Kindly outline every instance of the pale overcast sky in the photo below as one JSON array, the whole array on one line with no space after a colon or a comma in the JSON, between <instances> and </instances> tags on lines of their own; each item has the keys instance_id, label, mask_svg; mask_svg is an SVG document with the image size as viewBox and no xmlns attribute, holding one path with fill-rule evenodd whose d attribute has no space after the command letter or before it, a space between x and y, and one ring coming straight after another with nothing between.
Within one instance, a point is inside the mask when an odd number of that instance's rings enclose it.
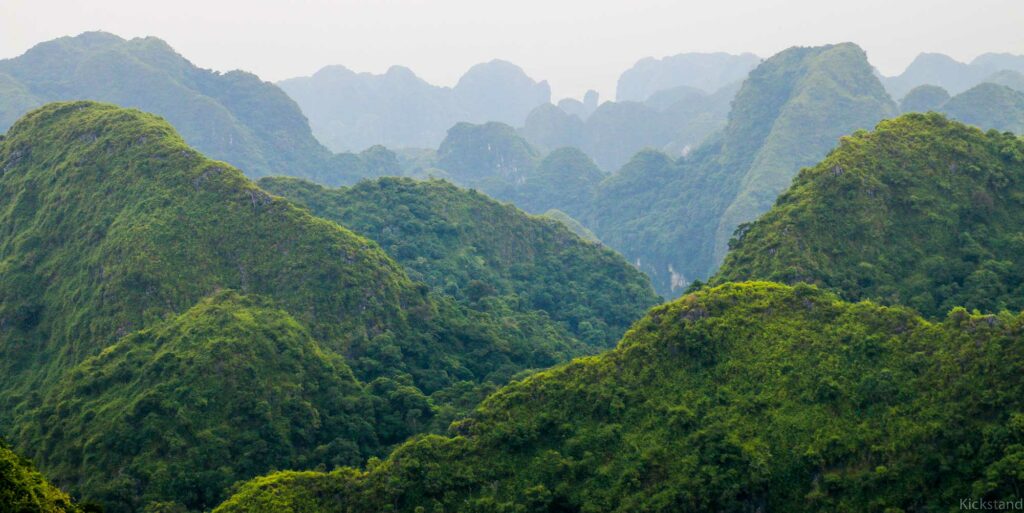
<instances>
[{"instance_id":1,"label":"pale overcast sky","mask_svg":"<svg viewBox=\"0 0 1024 513\"><path fill-rule=\"evenodd\" d=\"M964 61L988 51L1024 54L1024 0L708 0L700 2L657 0L603 1L597 0L277 0L0 0L0 58L16 57L38 42L91 30L104 30L126 37L152 35L164 39L198 66L220 70L245 69L272 81L312 73L326 64L341 64L358 71L382 72L394 63L408 66L429 82L451 86L470 65L497 57L515 62L535 78L550 81L555 98L580 95L588 88L598 89L605 100L613 97L617 76L641 57L696 51L752 52L764 57L790 46L852 41L864 47L874 65L887 75L901 71L919 52L942 52Z\"/></svg>"}]
</instances>

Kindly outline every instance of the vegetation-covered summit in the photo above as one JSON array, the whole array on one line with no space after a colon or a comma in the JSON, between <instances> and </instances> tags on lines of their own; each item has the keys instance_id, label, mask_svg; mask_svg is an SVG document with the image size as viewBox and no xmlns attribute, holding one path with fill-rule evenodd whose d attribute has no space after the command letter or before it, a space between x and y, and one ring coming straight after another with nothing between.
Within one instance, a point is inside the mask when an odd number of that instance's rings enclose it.
<instances>
[{"instance_id":1,"label":"vegetation-covered summit","mask_svg":"<svg viewBox=\"0 0 1024 513\"><path fill-rule=\"evenodd\" d=\"M973 316L958 308L940 322L926 322L907 309L839 301L834 295L806 285L793 287L764 283L741 283L707 289L655 308L629 332L615 351L574 362L509 385L486 400L469 418L453 426L449 437L419 436L364 470L344 468L328 473L278 473L253 480L217 509L216 513L431 511L486 512L538 511L587 512L725 512L944 511L958 509L961 498L1020 500L1020 463L1024 453L1024 390L1018 375L1024 362L1021 315Z\"/></svg>"},{"instance_id":2,"label":"vegetation-covered summit","mask_svg":"<svg viewBox=\"0 0 1024 513\"><path fill-rule=\"evenodd\" d=\"M510 205L501 204L475 191L463 190L441 180L417 181L405 178L388 178L361 182L349 188L328 189L295 179L266 178L259 182L263 188L309 208L316 215L330 219L374 239L417 280L476 308L489 308L497 301L521 312L543 312L538 324L554 321L590 346L610 347L657 299L646 277L612 251L579 238L556 221L527 214Z\"/></svg>"},{"instance_id":3,"label":"vegetation-covered summit","mask_svg":"<svg viewBox=\"0 0 1024 513\"><path fill-rule=\"evenodd\" d=\"M869 299L910 306L929 316L940 316L957 305L989 312L1024 309L1024 141L1010 133L984 132L935 114L910 114L880 123L874 132L859 132L844 139L822 163L802 171L792 186L763 217L740 230L732 249L712 283L750 279L814 283L837 290L850 300Z\"/></svg>"},{"instance_id":4,"label":"vegetation-covered summit","mask_svg":"<svg viewBox=\"0 0 1024 513\"><path fill-rule=\"evenodd\" d=\"M200 511L221 501L229 483L277 468L357 463L418 432L440 430L487 392L524 370L550 366L591 350L566 331L522 320L513 311L471 309L414 281L376 243L260 189L237 170L193 151L162 118L91 101L47 105L23 117L0 142L0 428L17 450L38 462L48 477L77 496L101 502L111 513L138 511L151 502L172 502Z\"/></svg>"}]
</instances>

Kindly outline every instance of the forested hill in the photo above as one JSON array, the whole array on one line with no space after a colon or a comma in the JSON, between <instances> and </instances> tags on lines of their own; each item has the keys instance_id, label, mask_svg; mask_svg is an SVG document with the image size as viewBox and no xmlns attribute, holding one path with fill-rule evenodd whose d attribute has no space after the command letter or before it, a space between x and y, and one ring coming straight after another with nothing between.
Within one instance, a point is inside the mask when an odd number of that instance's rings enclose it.
<instances>
[{"instance_id":1,"label":"forested hill","mask_svg":"<svg viewBox=\"0 0 1024 513\"><path fill-rule=\"evenodd\" d=\"M896 107L874 75L862 49L850 43L818 47L799 47L788 49L766 60L751 73L734 100L727 125L722 135L681 161L644 152L602 183L590 213L578 218L610 246L618 250L652 277L657 290L664 295L678 295L693 279L702 279L715 271L724 256L730 236L738 225L752 220L769 208L776 197L788 187L798 170L823 158L839 137L860 128L869 128L882 119L896 114Z\"/></svg>"},{"instance_id":2,"label":"forested hill","mask_svg":"<svg viewBox=\"0 0 1024 513\"><path fill-rule=\"evenodd\" d=\"M30 462L15 453L0 439L0 511L16 513L90 513L95 510L81 508L65 493L48 482L34 467Z\"/></svg>"},{"instance_id":3,"label":"forested hill","mask_svg":"<svg viewBox=\"0 0 1024 513\"><path fill-rule=\"evenodd\" d=\"M328 473L283 472L252 480L215 513L432 511L725 512L945 511L958 508L961 498L1020 500L1020 462L1024 454L1024 389L1018 373L1024 364L1023 317L1017 314L972 315L958 308L940 322L926 322L907 309L839 301L836 296L807 285L793 287L764 283L741 283L706 289L653 309L613 351L566 365L509 385L486 400L469 418L452 426L449 437L417 437L363 470L344 468Z\"/></svg>"},{"instance_id":4,"label":"forested hill","mask_svg":"<svg viewBox=\"0 0 1024 513\"><path fill-rule=\"evenodd\" d=\"M177 53L166 42L153 37L125 40L109 33L92 32L73 37L66 37L39 44L17 58L0 61L0 133L26 112L47 102L86 99L103 101L156 113L166 118L190 145L214 158L228 162L244 170L249 176L284 175L298 176L331 184L339 183L346 177L336 176L346 168L313 137L309 124L296 103L277 87L249 73L236 70L225 74L199 68Z\"/></svg>"},{"instance_id":5,"label":"forested hill","mask_svg":"<svg viewBox=\"0 0 1024 513\"><path fill-rule=\"evenodd\" d=\"M816 283L836 290L850 300L869 299L912 306L928 316L938 317L957 305L989 312L1024 309L1024 141L1013 134L983 131L933 114L910 114L880 123L874 132L860 132L845 138L823 162L802 171L792 186L763 217L742 229L713 283L750 279Z\"/></svg>"},{"instance_id":6,"label":"forested hill","mask_svg":"<svg viewBox=\"0 0 1024 513\"><path fill-rule=\"evenodd\" d=\"M330 189L296 179L266 178L258 182L262 188L308 208L315 214L337 222L377 241L385 251L407 269L411 277L476 308L490 308L497 303L522 312L543 312L535 322L562 324L587 345L610 347L657 299L647 277L632 267L619 255L599 245L582 240L557 221L527 214L510 205L502 204L472 190L461 189L441 180L420 181L404 178L386 178L361 182L349 188Z\"/></svg>"},{"instance_id":7,"label":"forested hill","mask_svg":"<svg viewBox=\"0 0 1024 513\"><path fill-rule=\"evenodd\" d=\"M23 117L0 141L0 429L18 451L34 460L47 477L76 496L102 503L109 513L134 512L158 502L201 511L223 500L230 484L275 469L357 464L416 433L442 429L488 392L522 371L550 366L592 350L559 325L526 322L516 311L471 309L414 281L374 242L263 191L230 166L205 157L188 147L167 122L153 115L93 102L50 104Z\"/></svg>"}]
</instances>

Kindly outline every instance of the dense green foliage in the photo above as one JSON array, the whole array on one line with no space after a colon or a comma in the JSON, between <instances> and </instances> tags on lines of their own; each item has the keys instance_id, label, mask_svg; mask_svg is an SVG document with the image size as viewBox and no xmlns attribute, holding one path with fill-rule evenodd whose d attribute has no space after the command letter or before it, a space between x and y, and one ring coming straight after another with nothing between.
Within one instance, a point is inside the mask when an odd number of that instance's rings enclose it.
<instances>
[{"instance_id":1,"label":"dense green foliage","mask_svg":"<svg viewBox=\"0 0 1024 513\"><path fill-rule=\"evenodd\" d=\"M930 85L921 85L911 90L900 101L900 108L901 112L923 112L936 111L950 99L949 93L944 89L938 86Z\"/></svg>"},{"instance_id":2,"label":"dense green foliage","mask_svg":"<svg viewBox=\"0 0 1024 513\"><path fill-rule=\"evenodd\" d=\"M616 249L651 276L657 290L664 295L679 295L689 282L710 275L724 256L729 238L738 224L750 221L769 208L800 168L820 160L841 135L874 125L877 121L895 113L896 108L879 83L862 50L851 43L831 46L788 49L769 59L752 71L732 104L728 125L721 136L711 140L687 158L678 161L649 153L641 154L602 183L589 215L575 216L611 247Z\"/></svg>"},{"instance_id":3,"label":"dense green foliage","mask_svg":"<svg viewBox=\"0 0 1024 513\"><path fill-rule=\"evenodd\" d=\"M595 234L576 220L566 213L557 209L551 209L542 214L542 216L558 221L560 223L583 240L597 244L601 242Z\"/></svg>"},{"instance_id":4,"label":"dense green foliage","mask_svg":"<svg viewBox=\"0 0 1024 513\"><path fill-rule=\"evenodd\" d=\"M429 175L449 179L460 185L477 189L499 200L510 201L523 210L537 214L556 208L574 216L581 215L590 209L599 184L606 176L583 151L572 147L557 148L541 157L542 151L528 142L508 125L493 123L478 125L460 123L452 128L438 151L436 162L431 162L437 169L407 170L407 174Z\"/></svg>"},{"instance_id":5,"label":"dense green foliage","mask_svg":"<svg viewBox=\"0 0 1024 513\"><path fill-rule=\"evenodd\" d=\"M4 442L0 441L0 511L11 513L83 513L83 510L76 506L68 495L48 482L34 467L31 462L14 453Z\"/></svg>"},{"instance_id":6,"label":"dense green foliage","mask_svg":"<svg viewBox=\"0 0 1024 513\"><path fill-rule=\"evenodd\" d=\"M497 197L502 196L496 192L503 191L520 182L535 168L540 157L540 152L518 135L512 127L502 123L491 122L483 124L458 123L449 130L437 153L437 166L445 171L454 181L463 186L482 190Z\"/></svg>"},{"instance_id":7,"label":"dense green foliage","mask_svg":"<svg viewBox=\"0 0 1024 513\"><path fill-rule=\"evenodd\" d=\"M988 83L983 83L953 97L941 107L941 111L958 120L986 129L993 129L1024 134L1024 92L1018 91L1006 86Z\"/></svg>"},{"instance_id":8,"label":"dense green foliage","mask_svg":"<svg viewBox=\"0 0 1024 513\"><path fill-rule=\"evenodd\" d=\"M784 282L806 281L835 289L851 301L869 298L887 303L909 305L928 316L939 317L957 305L990 312L1024 309L1024 164L1024 142L1010 134L981 131L933 114L910 114L880 123L874 133L860 132L846 138L822 163L802 171L792 186L762 218L742 228L714 283L750 279L765 279Z\"/></svg>"},{"instance_id":9,"label":"dense green foliage","mask_svg":"<svg viewBox=\"0 0 1024 513\"><path fill-rule=\"evenodd\" d=\"M382 445L377 436L385 434L374 415L386 417L391 406L363 391L341 356L322 351L307 330L286 313L259 300L221 291L183 314L129 335L70 370L17 437L42 442L39 463L55 476L79 476L73 487L88 496L120 499L138 511L146 502L172 497L189 505L214 504L234 481L266 471L269 462L280 469L359 464ZM411 421L429 412L405 411ZM117 477L106 473L118 469Z\"/></svg>"},{"instance_id":10,"label":"dense green foliage","mask_svg":"<svg viewBox=\"0 0 1024 513\"><path fill-rule=\"evenodd\" d=\"M591 350L556 325L527 322L510 308L471 309L412 280L377 244L261 190L235 169L194 152L161 118L109 105L79 102L44 106L17 122L0 142L0 426L18 450L37 461L50 478L76 495L102 502L112 512L136 511L149 500L201 510L222 500L226 484L277 468L358 462L415 433L442 429L489 391L525 370L550 366ZM213 296L228 288L245 297Z\"/></svg>"},{"instance_id":11,"label":"dense green foliage","mask_svg":"<svg viewBox=\"0 0 1024 513\"><path fill-rule=\"evenodd\" d=\"M497 60L477 65L466 72L454 88L435 86L419 78L408 68L393 65L385 74L356 73L342 66L327 66L311 76L288 79L278 84L300 105L318 139L335 151L359 151L376 144L399 148L436 148L449 128L459 122L481 123L492 121L520 126L530 109L550 101L550 90L546 82L536 82L512 63Z\"/></svg>"},{"instance_id":12,"label":"dense green foliage","mask_svg":"<svg viewBox=\"0 0 1024 513\"><path fill-rule=\"evenodd\" d=\"M1024 367L1024 317L1019 315L973 316L958 308L940 323L927 323L907 309L847 303L810 286L789 287L765 283L744 283L703 290L652 310L611 353L583 359L509 385L487 399L468 419L452 426L451 437L421 436L398 448L386 461L370 463L365 471L342 469L329 473L281 473L253 480L215 511L219 513L298 512L657 512L842 511L877 512L957 510L961 498L1020 500L1024 449L1024 387L1018 376Z\"/></svg>"},{"instance_id":13,"label":"dense green foliage","mask_svg":"<svg viewBox=\"0 0 1024 513\"><path fill-rule=\"evenodd\" d=\"M251 176L282 174L304 177L327 183L342 183L330 152L316 141L301 110L283 91L251 74L239 71L223 74L196 67L161 40L152 37L128 40L109 34L97 32L57 39L38 45L19 57L0 62L0 131L5 130L30 109L51 101L91 99L149 111L165 117L189 144L212 157L235 165Z\"/></svg>"},{"instance_id":14,"label":"dense green foliage","mask_svg":"<svg viewBox=\"0 0 1024 513\"><path fill-rule=\"evenodd\" d=\"M406 268L411 277L478 309L489 309L500 303L525 314L536 312L534 324L543 325L552 321L589 345L607 347L619 339L628 326L657 301L646 277L612 251L580 239L557 222L526 214L510 205L501 204L474 191L460 189L442 180L417 181L401 177L362 182L350 188L328 189L301 180L268 178L259 182L264 189L307 207L317 215L337 222L377 241L385 251Z\"/></svg>"}]
</instances>

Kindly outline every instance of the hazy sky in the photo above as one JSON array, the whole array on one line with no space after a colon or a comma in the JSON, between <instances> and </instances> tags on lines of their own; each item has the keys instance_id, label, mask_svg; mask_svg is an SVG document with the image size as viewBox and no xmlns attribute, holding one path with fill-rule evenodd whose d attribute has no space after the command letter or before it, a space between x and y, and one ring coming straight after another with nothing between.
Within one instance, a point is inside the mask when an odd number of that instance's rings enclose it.
<instances>
[{"instance_id":1,"label":"hazy sky","mask_svg":"<svg viewBox=\"0 0 1024 513\"><path fill-rule=\"evenodd\" d=\"M341 64L358 71L382 72L393 64L405 65L430 82L450 86L473 63L499 57L519 64L533 77L550 81L555 98L580 95L588 88L598 89L605 100L613 97L617 76L640 58L694 51L752 52L764 57L790 46L852 41L864 47L871 61L886 75L899 72L921 51L943 52L963 61L988 51L1024 53L1024 0L707 0L700 2L656 0L605 1L595 0L292 0L0 0L0 58L16 57L38 42L91 30L105 30L126 37L152 35L164 39L198 66L220 70L245 69L271 81L312 73L326 64Z\"/></svg>"}]
</instances>

